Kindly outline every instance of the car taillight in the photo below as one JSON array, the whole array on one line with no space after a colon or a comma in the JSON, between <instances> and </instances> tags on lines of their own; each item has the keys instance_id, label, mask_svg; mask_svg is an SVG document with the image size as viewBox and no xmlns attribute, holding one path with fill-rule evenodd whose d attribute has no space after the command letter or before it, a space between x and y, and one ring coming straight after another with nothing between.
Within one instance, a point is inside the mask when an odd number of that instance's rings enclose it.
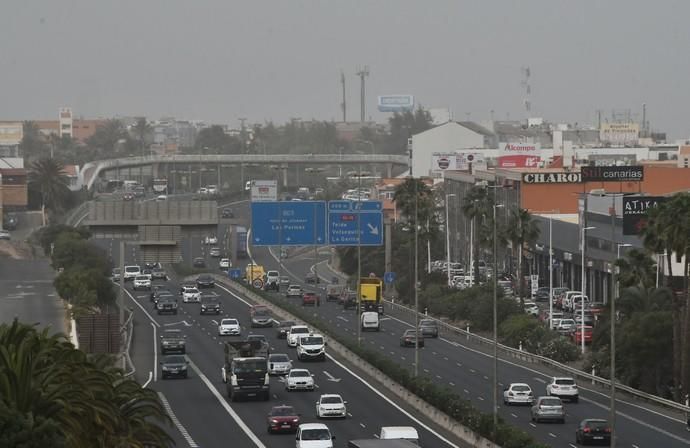
<instances>
[{"instance_id":1,"label":"car taillight","mask_svg":"<svg viewBox=\"0 0 690 448\"><path fill-rule=\"evenodd\" d=\"M584 433L588 433L592 431L591 430L589 427L585 427L583 430Z\"/></svg>"},{"instance_id":2,"label":"car taillight","mask_svg":"<svg viewBox=\"0 0 690 448\"><path fill-rule=\"evenodd\" d=\"M605 432L608 433L612 432L611 431L611 429L607 427L606 429L605 427Z\"/></svg>"}]
</instances>

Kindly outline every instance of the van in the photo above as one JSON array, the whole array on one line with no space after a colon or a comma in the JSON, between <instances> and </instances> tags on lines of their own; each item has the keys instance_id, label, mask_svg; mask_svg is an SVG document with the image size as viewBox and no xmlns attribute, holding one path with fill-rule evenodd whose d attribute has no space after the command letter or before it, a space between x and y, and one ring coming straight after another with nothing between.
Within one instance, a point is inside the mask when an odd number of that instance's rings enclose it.
<instances>
[{"instance_id":1,"label":"van","mask_svg":"<svg viewBox=\"0 0 690 448\"><path fill-rule=\"evenodd\" d=\"M368 311L361 314L361 327L362 331L371 330L376 331L380 331L380 322L378 312L372 311Z\"/></svg>"},{"instance_id":2,"label":"van","mask_svg":"<svg viewBox=\"0 0 690 448\"><path fill-rule=\"evenodd\" d=\"M380 432L379 439L387 440L388 439L402 439L411 441L418 445L419 439L418 432L414 427L408 426L390 426L388 427L382 427Z\"/></svg>"},{"instance_id":3,"label":"van","mask_svg":"<svg viewBox=\"0 0 690 448\"><path fill-rule=\"evenodd\" d=\"M575 295L582 295L582 292L578 291L574 291L570 290L572 291L567 291L563 296L563 298L560 305L562 309L567 309L569 302L570 304L571 298Z\"/></svg>"}]
</instances>

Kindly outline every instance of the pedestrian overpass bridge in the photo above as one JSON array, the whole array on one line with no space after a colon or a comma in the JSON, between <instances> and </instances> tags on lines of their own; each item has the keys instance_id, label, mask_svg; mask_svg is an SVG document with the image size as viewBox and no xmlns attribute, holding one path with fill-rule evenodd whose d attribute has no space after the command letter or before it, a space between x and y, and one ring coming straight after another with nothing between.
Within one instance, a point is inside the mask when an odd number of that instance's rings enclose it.
<instances>
[{"instance_id":1,"label":"pedestrian overpass bridge","mask_svg":"<svg viewBox=\"0 0 690 448\"><path fill-rule=\"evenodd\" d=\"M161 171L160 166L190 165L216 165L220 171L220 165L236 164L244 167L248 164L269 166L276 165L286 172L288 166L298 164L306 165L343 166L354 167L369 166L380 166L385 169L388 177L392 177L393 166L407 168L409 164L408 156L404 155L371 154L367 155L361 154L245 154L193 155L161 155L112 159L96 161L85 164L79 174L81 185L91 189L98 178L108 171L115 171L126 168L132 168L150 166L154 177Z\"/></svg>"}]
</instances>

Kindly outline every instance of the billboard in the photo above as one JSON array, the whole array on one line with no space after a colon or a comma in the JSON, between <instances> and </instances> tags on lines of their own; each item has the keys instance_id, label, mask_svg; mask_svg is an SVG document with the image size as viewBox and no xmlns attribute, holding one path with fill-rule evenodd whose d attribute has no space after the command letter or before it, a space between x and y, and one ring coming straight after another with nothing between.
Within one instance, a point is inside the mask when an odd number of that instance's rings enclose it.
<instances>
[{"instance_id":1,"label":"billboard","mask_svg":"<svg viewBox=\"0 0 690 448\"><path fill-rule=\"evenodd\" d=\"M628 182L639 182L643 180L644 176L644 166L581 166L582 182L601 181Z\"/></svg>"},{"instance_id":2,"label":"billboard","mask_svg":"<svg viewBox=\"0 0 690 448\"><path fill-rule=\"evenodd\" d=\"M522 178L522 182L526 184L547 184L570 183L581 183L581 178L580 173L576 172L536 172L534 173L523 173Z\"/></svg>"},{"instance_id":3,"label":"billboard","mask_svg":"<svg viewBox=\"0 0 690 448\"><path fill-rule=\"evenodd\" d=\"M0 146L13 146L18 145L21 141L23 137L23 126L22 122L0 122Z\"/></svg>"},{"instance_id":4,"label":"billboard","mask_svg":"<svg viewBox=\"0 0 690 448\"><path fill-rule=\"evenodd\" d=\"M667 198L660 196L623 196L623 235L638 235L645 226L647 221L646 217L647 211L658 206L662 202Z\"/></svg>"},{"instance_id":5,"label":"billboard","mask_svg":"<svg viewBox=\"0 0 690 448\"><path fill-rule=\"evenodd\" d=\"M469 170L470 164L477 165L481 165L485 164L484 154L477 152L456 152L452 153L432 153L431 172L441 172L447 170Z\"/></svg>"},{"instance_id":6,"label":"billboard","mask_svg":"<svg viewBox=\"0 0 690 448\"><path fill-rule=\"evenodd\" d=\"M251 180L251 201L254 202L277 201L277 180Z\"/></svg>"},{"instance_id":7,"label":"billboard","mask_svg":"<svg viewBox=\"0 0 690 448\"><path fill-rule=\"evenodd\" d=\"M399 112L413 110L414 108L414 99L413 95L383 95L378 97L378 110L382 112Z\"/></svg>"},{"instance_id":8,"label":"billboard","mask_svg":"<svg viewBox=\"0 0 690 448\"><path fill-rule=\"evenodd\" d=\"M600 141L616 145L637 144L639 139L639 125L636 123L602 123L600 126Z\"/></svg>"},{"instance_id":9,"label":"billboard","mask_svg":"<svg viewBox=\"0 0 690 448\"><path fill-rule=\"evenodd\" d=\"M532 155L518 154L516 155L511 155L499 156L497 159L497 163L499 168L515 168L530 167L535 168L539 167L542 159L538 156Z\"/></svg>"},{"instance_id":10,"label":"billboard","mask_svg":"<svg viewBox=\"0 0 690 448\"><path fill-rule=\"evenodd\" d=\"M499 143L499 147L502 151L504 155L526 154L533 155L540 154L540 143Z\"/></svg>"}]
</instances>

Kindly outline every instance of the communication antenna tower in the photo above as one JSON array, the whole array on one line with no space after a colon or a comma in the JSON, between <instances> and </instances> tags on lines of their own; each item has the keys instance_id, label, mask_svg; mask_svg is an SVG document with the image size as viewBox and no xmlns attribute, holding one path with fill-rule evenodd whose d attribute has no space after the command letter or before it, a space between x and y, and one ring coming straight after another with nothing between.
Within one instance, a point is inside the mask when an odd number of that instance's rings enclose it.
<instances>
[{"instance_id":1,"label":"communication antenna tower","mask_svg":"<svg viewBox=\"0 0 690 448\"><path fill-rule=\"evenodd\" d=\"M522 80L521 85L524 90L524 97L523 101L525 109L526 114L526 118L531 118L531 85L530 83L531 71L529 67L524 67L521 69L523 77Z\"/></svg>"},{"instance_id":2,"label":"communication antenna tower","mask_svg":"<svg viewBox=\"0 0 690 448\"><path fill-rule=\"evenodd\" d=\"M360 121L363 122L365 121L365 78L369 76L369 68L367 64L362 68L357 68L356 74L360 77L361 91L361 96L360 100L361 104L361 110Z\"/></svg>"}]
</instances>

